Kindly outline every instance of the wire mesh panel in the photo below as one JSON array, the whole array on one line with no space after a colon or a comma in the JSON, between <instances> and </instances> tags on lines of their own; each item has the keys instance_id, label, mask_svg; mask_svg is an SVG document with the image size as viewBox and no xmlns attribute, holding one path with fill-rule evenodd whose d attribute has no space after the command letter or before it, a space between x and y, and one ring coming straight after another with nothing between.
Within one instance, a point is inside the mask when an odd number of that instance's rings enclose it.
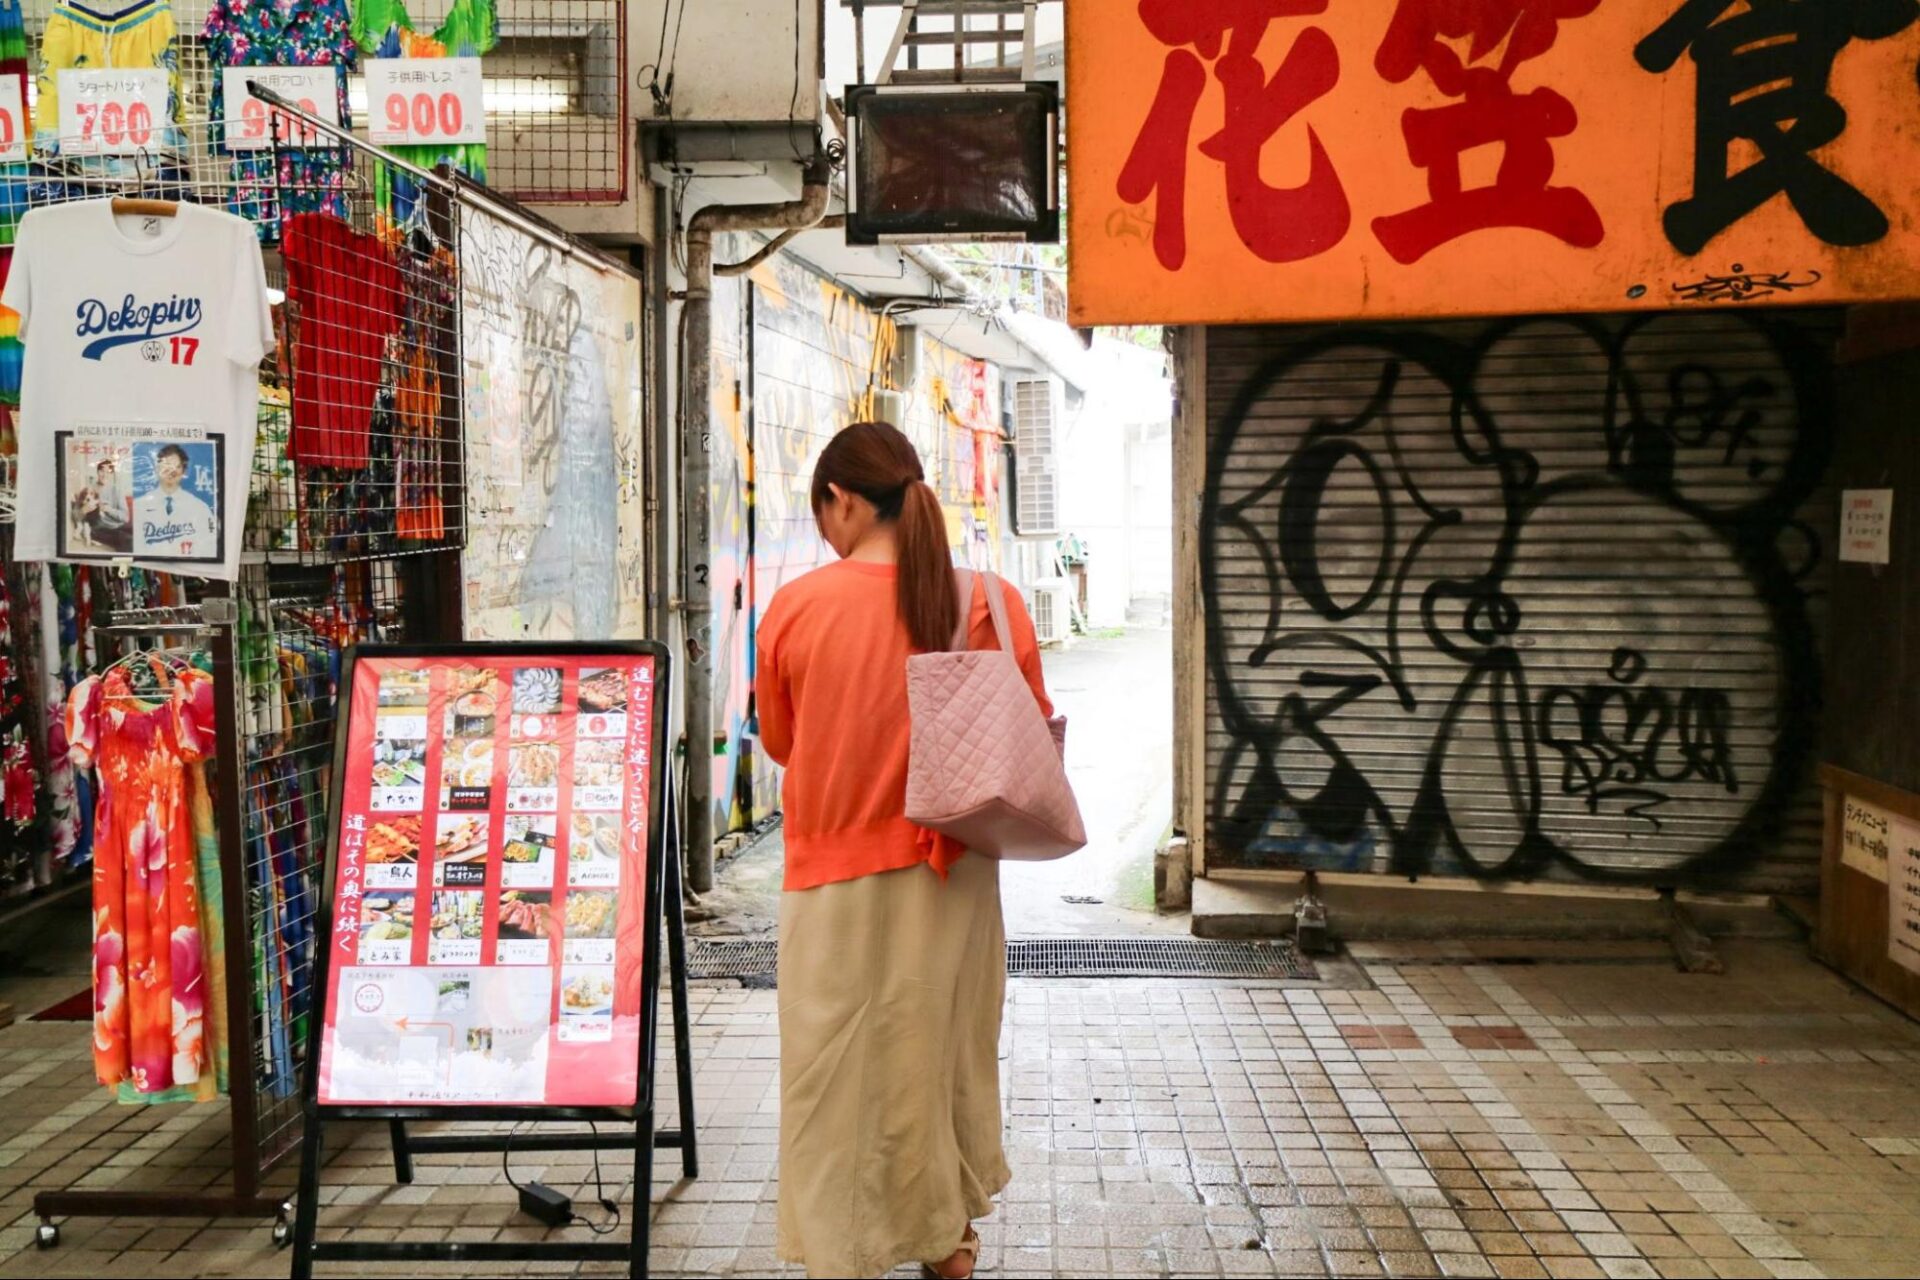
<instances>
[{"instance_id":1,"label":"wire mesh panel","mask_svg":"<svg viewBox=\"0 0 1920 1280\"><path fill-rule=\"evenodd\" d=\"M320 563L413 554L462 546L465 530L462 472L457 218L450 216L449 189L402 162L361 151L347 169L281 165L271 212L280 213L279 256L286 284L285 333L276 381L284 394L263 395L261 442L255 468L260 540L268 558ZM297 146L301 125L274 117L275 154L312 156L314 148Z\"/></svg>"},{"instance_id":2,"label":"wire mesh panel","mask_svg":"<svg viewBox=\"0 0 1920 1280\"><path fill-rule=\"evenodd\" d=\"M409 636L407 598L398 568L389 561L313 569L262 567L249 571L238 591L236 663L242 676L239 713L244 772L245 889L252 953L250 1028L254 1062L256 1147L268 1165L299 1142L299 1085L316 1010L311 984L317 896L315 874L323 859L333 728L342 652L352 644L403 640Z\"/></svg>"},{"instance_id":3,"label":"wire mesh panel","mask_svg":"<svg viewBox=\"0 0 1920 1280\"><path fill-rule=\"evenodd\" d=\"M626 91L627 29L625 0L500 0L500 42L482 61L489 134L488 184L528 203L619 203L627 195Z\"/></svg>"},{"instance_id":4,"label":"wire mesh panel","mask_svg":"<svg viewBox=\"0 0 1920 1280\"><path fill-rule=\"evenodd\" d=\"M23 186L30 208L107 197L145 197L205 204L250 218L268 250L268 281L284 290L278 349L261 367L261 400L245 548L266 560L312 564L417 554L464 545L457 239L459 220L449 215L451 188L377 152L318 145L324 134L296 137L294 123L275 116L265 162L226 156L214 130L199 125L156 127L149 147L106 154L72 154L91 145L78 137L49 140Z\"/></svg>"}]
</instances>

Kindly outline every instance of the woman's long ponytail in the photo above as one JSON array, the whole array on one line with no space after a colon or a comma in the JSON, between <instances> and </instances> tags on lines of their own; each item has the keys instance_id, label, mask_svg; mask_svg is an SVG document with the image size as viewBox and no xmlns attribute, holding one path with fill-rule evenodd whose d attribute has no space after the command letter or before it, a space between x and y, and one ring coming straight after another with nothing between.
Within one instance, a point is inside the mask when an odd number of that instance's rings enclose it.
<instances>
[{"instance_id":1,"label":"woman's long ponytail","mask_svg":"<svg viewBox=\"0 0 1920 1280\"><path fill-rule=\"evenodd\" d=\"M935 492L922 479L908 483L897 526L898 584L899 609L916 650L935 651L949 649L958 626L959 610L953 565L943 510Z\"/></svg>"},{"instance_id":2,"label":"woman's long ponytail","mask_svg":"<svg viewBox=\"0 0 1920 1280\"><path fill-rule=\"evenodd\" d=\"M895 523L898 564L898 609L915 648L922 651L947 650L958 628L960 613L944 513L936 493L924 482L924 469L912 442L893 425L882 422L864 422L846 427L827 444L814 472L810 498L816 514L830 499L829 485L860 495L873 503L881 520Z\"/></svg>"}]
</instances>

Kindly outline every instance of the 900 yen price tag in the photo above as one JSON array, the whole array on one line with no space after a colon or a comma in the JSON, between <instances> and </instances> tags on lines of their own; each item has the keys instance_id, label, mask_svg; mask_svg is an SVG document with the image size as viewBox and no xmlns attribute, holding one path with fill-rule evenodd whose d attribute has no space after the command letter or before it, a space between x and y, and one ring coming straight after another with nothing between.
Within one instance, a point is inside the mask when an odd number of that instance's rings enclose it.
<instances>
[{"instance_id":1,"label":"900 yen price tag","mask_svg":"<svg viewBox=\"0 0 1920 1280\"><path fill-rule=\"evenodd\" d=\"M58 71L58 129L61 151L70 156L136 155L169 145L169 78L165 69L133 69L65 70Z\"/></svg>"},{"instance_id":2,"label":"900 yen price tag","mask_svg":"<svg viewBox=\"0 0 1920 1280\"><path fill-rule=\"evenodd\" d=\"M24 162L29 154L25 109L19 77L9 74L0 75L0 163Z\"/></svg>"},{"instance_id":3,"label":"900 yen price tag","mask_svg":"<svg viewBox=\"0 0 1920 1280\"><path fill-rule=\"evenodd\" d=\"M374 59L365 63L370 138L376 145L401 145L485 143L486 135L480 58L473 57L413 59Z\"/></svg>"},{"instance_id":4,"label":"900 yen price tag","mask_svg":"<svg viewBox=\"0 0 1920 1280\"><path fill-rule=\"evenodd\" d=\"M277 140L272 108L249 92L248 83L253 81L329 124L339 126L338 71L333 67L260 67L224 67L225 144L231 151L246 151L270 148ZM337 145L296 119L283 116L278 125L277 139L282 146L301 147Z\"/></svg>"}]
</instances>

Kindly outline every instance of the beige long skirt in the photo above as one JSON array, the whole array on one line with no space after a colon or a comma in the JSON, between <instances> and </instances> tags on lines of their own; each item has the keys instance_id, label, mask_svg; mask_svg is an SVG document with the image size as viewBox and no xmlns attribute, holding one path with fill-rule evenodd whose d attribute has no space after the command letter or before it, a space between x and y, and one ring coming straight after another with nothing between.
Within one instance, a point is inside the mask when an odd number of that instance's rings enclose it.
<instances>
[{"instance_id":1,"label":"beige long skirt","mask_svg":"<svg viewBox=\"0 0 1920 1280\"><path fill-rule=\"evenodd\" d=\"M967 855L942 879L926 864L782 895L778 975L782 1075L777 1252L815 1276L878 1276L902 1263L943 1260L959 1245L968 1222L984 1216L1010 1176L1003 1152L998 1050L1005 986L1004 932L997 861Z\"/></svg>"}]
</instances>

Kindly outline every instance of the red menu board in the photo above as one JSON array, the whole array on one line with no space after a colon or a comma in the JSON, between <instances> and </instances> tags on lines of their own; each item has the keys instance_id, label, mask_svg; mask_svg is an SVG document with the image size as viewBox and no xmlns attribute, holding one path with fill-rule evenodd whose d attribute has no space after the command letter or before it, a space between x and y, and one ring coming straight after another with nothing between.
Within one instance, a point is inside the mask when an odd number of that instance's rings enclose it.
<instances>
[{"instance_id":1,"label":"red menu board","mask_svg":"<svg viewBox=\"0 0 1920 1280\"><path fill-rule=\"evenodd\" d=\"M629 1106L637 1101L647 867L657 660L645 655L474 651L432 657L363 656L353 663L333 867L331 922L318 1100L324 1106L480 1105Z\"/></svg>"}]
</instances>

